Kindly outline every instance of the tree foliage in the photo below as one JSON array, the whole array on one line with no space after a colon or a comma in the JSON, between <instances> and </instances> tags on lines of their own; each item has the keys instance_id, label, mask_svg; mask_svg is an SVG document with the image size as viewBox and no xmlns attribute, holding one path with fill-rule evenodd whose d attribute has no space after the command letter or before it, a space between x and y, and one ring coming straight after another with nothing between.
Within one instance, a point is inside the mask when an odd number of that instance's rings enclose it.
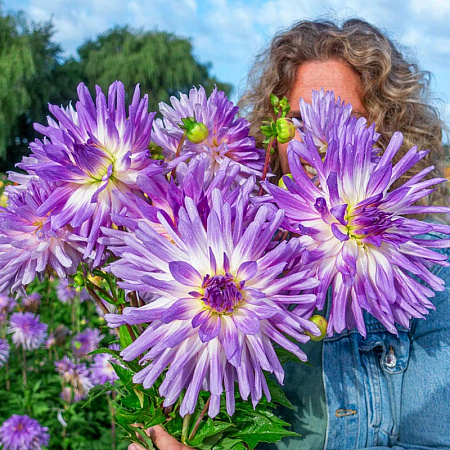
<instances>
[{"instance_id":1,"label":"tree foliage","mask_svg":"<svg viewBox=\"0 0 450 450\"><path fill-rule=\"evenodd\" d=\"M24 113L31 102L31 96L26 84L36 73L36 69L28 36L23 31L24 20L22 15L2 15L0 9L0 123L0 158L5 156L6 148L10 141L11 132L17 120L17 117Z\"/></svg>"},{"instance_id":2,"label":"tree foliage","mask_svg":"<svg viewBox=\"0 0 450 450\"><path fill-rule=\"evenodd\" d=\"M124 84L128 94L132 94L135 84L140 83L141 91L149 94L150 109L155 109L160 101L168 101L171 95L181 92L185 93L194 85L203 85L207 91L211 91L215 84L221 89L228 93L232 90L230 85L219 82L209 75L210 65L198 62L192 53L192 43L187 39L178 37L171 33L156 31L134 31L127 27L116 27L100 35L93 41L88 41L79 48L80 62L91 90L96 83L105 90L114 80L121 80Z\"/></svg>"},{"instance_id":3,"label":"tree foliage","mask_svg":"<svg viewBox=\"0 0 450 450\"><path fill-rule=\"evenodd\" d=\"M51 21L30 24L23 14L5 16L0 9L0 104L0 171L10 170L25 155L29 153L28 144L39 136L33 129L33 122L45 123L49 104L66 105L77 100L76 88L79 82L84 81L94 95L96 84L106 90L113 81L120 80L125 84L127 94L132 95L135 85L140 83L141 93L148 93L150 108L155 110L159 101L168 101L171 95L175 95L179 92L187 93L192 86L203 85L209 93L215 85L229 94L231 90L231 85L220 82L210 75L210 64L201 63L194 57L191 41L166 32L134 30L128 27L116 27L81 45L77 57L62 58L62 48L53 41L54 27Z\"/></svg>"}]
</instances>

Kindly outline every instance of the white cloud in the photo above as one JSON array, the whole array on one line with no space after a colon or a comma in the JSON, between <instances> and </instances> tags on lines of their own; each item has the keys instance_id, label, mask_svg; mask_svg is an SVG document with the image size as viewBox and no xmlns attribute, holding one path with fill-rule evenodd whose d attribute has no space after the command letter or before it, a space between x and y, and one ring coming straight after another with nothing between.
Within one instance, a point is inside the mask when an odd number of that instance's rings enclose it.
<instances>
[{"instance_id":1,"label":"white cloud","mask_svg":"<svg viewBox=\"0 0 450 450\"><path fill-rule=\"evenodd\" d=\"M450 37L448 33L448 25L450 21L450 2L446 0L412 0L408 3L401 0L382 0L367 2L356 0L326 0L319 2L312 0L170 0L132 1L110 0L13 0L14 6L6 0L6 8L24 8L34 20L46 20L53 18L56 31L55 38L68 53L74 54L77 47L87 39L94 38L100 33L115 25L129 25L136 28L157 29L172 32L192 39L195 54L204 62L212 62L212 72L221 80L243 85L248 70L255 55L277 30L288 27L295 21L307 19L323 18L338 21L355 16L367 20L385 31L389 31L400 43L414 48L422 65L436 74L436 89L450 100L450 72L442 69L447 66L450 55Z\"/></svg>"}]
</instances>

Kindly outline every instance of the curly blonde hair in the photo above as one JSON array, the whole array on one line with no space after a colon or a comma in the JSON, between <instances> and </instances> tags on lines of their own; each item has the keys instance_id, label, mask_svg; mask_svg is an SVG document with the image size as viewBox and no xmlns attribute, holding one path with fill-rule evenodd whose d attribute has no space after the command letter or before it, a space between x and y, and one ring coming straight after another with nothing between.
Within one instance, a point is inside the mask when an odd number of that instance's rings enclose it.
<instances>
[{"instance_id":1,"label":"curly blonde hair","mask_svg":"<svg viewBox=\"0 0 450 450\"><path fill-rule=\"evenodd\" d=\"M270 102L270 92L280 97L287 95L295 81L298 67L305 61L321 61L331 59L343 60L358 74L362 82L362 102L368 113L368 123L375 122L377 131L381 133L380 146L385 148L394 132L400 130L404 135L404 143L396 157L398 161L414 144L420 149L429 149L431 152L402 177L401 183L431 164L436 166L433 176L440 175L441 165L444 160L444 150L442 140L444 126L436 109L430 103L429 83L431 78L429 72L420 70L417 64L407 61L391 40L375 27L362 20L352 19L347 21L340 27L329 21L301 21L285 32L281 32L274 37L269 48L258 55L249 76L247 90L239 103L248 112L247 117L251 124L251 132L260 145L262 140L259 130L262 121L273 114ZM432 200L438 200L440 204L446 195L446 187L441 183ZM279 178L281 171L277 151L275 151L272 162L272 170Z\"/></svg>"}]
</instances>

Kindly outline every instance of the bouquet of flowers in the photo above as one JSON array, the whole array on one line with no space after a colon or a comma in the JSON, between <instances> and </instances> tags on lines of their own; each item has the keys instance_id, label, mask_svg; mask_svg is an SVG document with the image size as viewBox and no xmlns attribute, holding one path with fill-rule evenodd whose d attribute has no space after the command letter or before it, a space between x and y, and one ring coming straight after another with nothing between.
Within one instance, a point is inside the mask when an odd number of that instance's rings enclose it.
<instances>
[{"instance_id":1,"label":"bouquet of flowers","mask_svg":"<svg viewBox=\"0 0 450 450\"><path fill-rule=\"evenodd\" d=\"M411 318L423 318L433 306L429 298L444 288L442 280L428 271L432 264L448 265L446 257L430 249L450 247L450 239L420 239L431 230L450 235L450 227L409 218L415 213L450 213L450 208L414 205L416 201L428 195L445 178L424 179L433 167L425 169L398 188L390 188L397 179L428 153L413 148L393 166L392 159L402 144L402 135L396 132L384 153L377 146L376 126L351 116L351 105L345 105L330 92L314 92L312 106L301 102L302 122L288 119L288 101L271 96L275 116L264 124L265 149L257 149L246 120L237 117L238 109L216 88L209 97L201 87L159 106L160 120L148 108L148 100L137 87L127 109L124 85L115 81L106 95L97 86L95 102L85 85L79 84L76 108L51 106L48 126L34 125L44 138L29 145L32 153L18 165L25 173L8 174L16 184L7 188L8 203L0 211L0 294L21 293L32 280L55 274L79 290L86 290L101 309L112 332L117 333L117 344L92 352L100 369L109 366L109 373L100 372L104 384L91 389L89 402L106 391L114 391L116 422L128 432L130 439L153 448L143 429L160 424L187 445L201 449L252 449L260 442L274 442L286 436L296 436L274 412L276 404L291 406L278 385L283 383L283 363L290 359L308 361L301 344L356 327L365 336L364 310L376 317L390 332L396 333L396 323L408 327ZM276 185L270 182L270 155L275 142L290 143L288 153L291 172ZM70 379L77 370L69 361L60 361L58 370ZM313 313L324 308L327 291L332 294L328 321ZM81 338L77 351L88 353Z\"/></svg>"}]
</instances>

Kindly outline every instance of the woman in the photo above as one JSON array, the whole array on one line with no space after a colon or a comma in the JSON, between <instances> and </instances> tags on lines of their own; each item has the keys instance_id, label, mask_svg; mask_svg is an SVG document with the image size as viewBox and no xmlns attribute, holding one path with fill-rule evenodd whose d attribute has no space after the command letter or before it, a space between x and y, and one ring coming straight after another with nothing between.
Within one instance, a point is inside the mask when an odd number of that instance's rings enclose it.
<instances>
[{"instance_id":1,"label":"woman","mask_svg":"<svg viewBox=\"0 0 450 450\"><path fill-rule=\"evenodd\" d=\"M445 292L437 294L434 301L437 311L432 311L426 321L413 321L410 330L399 327L399 338L389 333L372 316L365 317L368 334L366 340L355 330L328 338L321 343L310 342L305 350L313 366L293 365L286 367L285 391L297 410L279 412L304 437L285 440L265 448L291 449L420 448L450 448L450 354L450 328L446 323L450 313L449 290L448 286ZM435 109L428 104L428 76L405 59L390 40L374 27L363 21L354 19L345 22L341 28L330 22L300 22L286 32L276 35L269 49L258 57L253 69L248 91L240 105L248 108L254 136L262 141L259 129L262 121L271 115L270 93L288 98L292 107L291 116L298 116L299 99L311 100L312 90L332 90L346 102L352 104L354 114L376 123L381 145L386 145L395 131L401 130L405 137L403 148L397 155L397 160L414 145L432 152L403 177L408 178L436 161L443 161L442 124ZM160 449L171 450L186 448L172 438L160 427L154 427L149 434ZM279 176L289 171L286 145L278 145L272 161L273 171ZM450 285L450 270L436 267L436 273ZM436 201L446 198L443 186L431 200Z\"/></svg>"}]
</instances>

